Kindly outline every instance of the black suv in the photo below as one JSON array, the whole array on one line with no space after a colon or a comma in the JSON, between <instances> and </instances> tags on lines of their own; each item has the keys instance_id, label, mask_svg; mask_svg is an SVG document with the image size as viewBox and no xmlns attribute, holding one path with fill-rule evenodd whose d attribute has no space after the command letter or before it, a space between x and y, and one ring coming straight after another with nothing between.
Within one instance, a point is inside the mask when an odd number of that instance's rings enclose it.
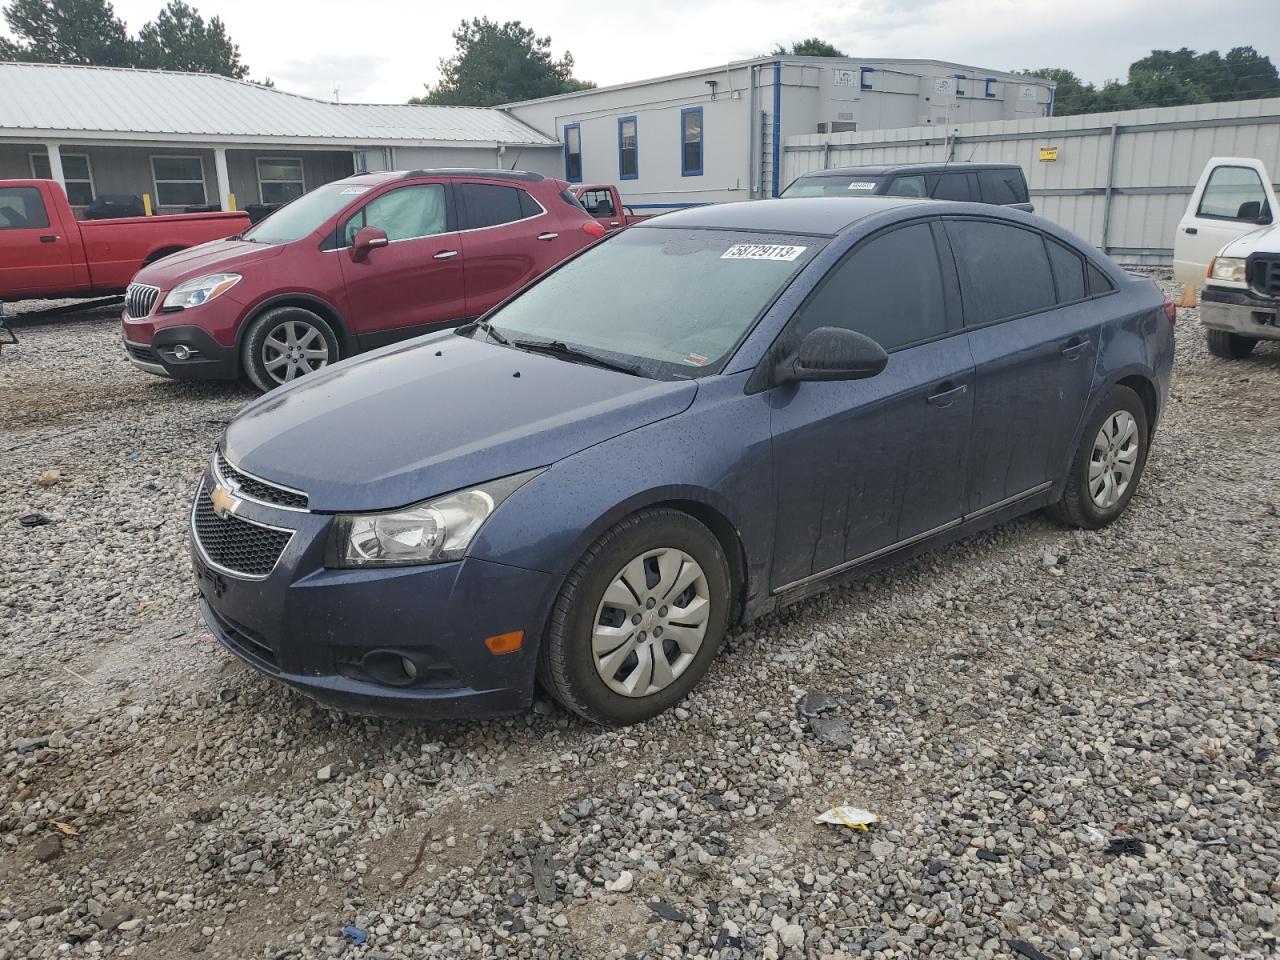
<instances>
[{"instance_id":1,"label":"black suv","mask_svg":"<svg viewBox=\"0 0 1280 960\"><path fill-rule=\"evenodd\" d=\"M1008 206L1033 213L1023 170L1015 164L995 164L959 162L876 165L836 168L806 173L792 182L780 195L785 198L887 195L985 203Z\"/></svg>"}]
</instances>

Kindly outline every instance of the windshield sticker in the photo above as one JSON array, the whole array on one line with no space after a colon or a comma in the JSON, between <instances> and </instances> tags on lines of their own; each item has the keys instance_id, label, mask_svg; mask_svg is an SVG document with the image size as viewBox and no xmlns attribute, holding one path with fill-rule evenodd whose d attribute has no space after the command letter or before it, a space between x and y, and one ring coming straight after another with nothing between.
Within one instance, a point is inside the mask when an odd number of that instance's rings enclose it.
<instances>
[{"instance_id":1,"label":"windshield sticker","mask_svg":"<svg viewBox=\"0 0 1280 960\"><path fill-rule=\"evenodd\" d=\"M693 353L688 353L684 359L686 363L699 367L704 366L709 362L709 358L699 354Z\"/></svg>"},{"instance_id":2,"label":"windshield sticker","mask_svg":"<svg viewBox=\"0 0 1280 960\"><path fill-rule=\"evenodd\" d=\"M847 189L852 190L873 190L876 186L876 182L854 181L848 185Z\"/></svg>"},{"instance_id":3,"label":"windshield sticker","mask_svg":"<svg viewBox=\"0 0 1280 960\"><path fill-rule=\"evenodd\" d=\"M793 261L808 248L804 246L769 244L734 244L719 259L786 261Z\"/></svg>"},{"instance_id":4,"label":"windshield sticker","mask_svg":"<svg viewBox=\"0 0 1280 960\"><path fill-rule=\"evenodd\" d=\"M340 191L340 195L359 195L369 191L372 187L361 187L353 186L345 188Z\"/></svg>"}]
</instances>

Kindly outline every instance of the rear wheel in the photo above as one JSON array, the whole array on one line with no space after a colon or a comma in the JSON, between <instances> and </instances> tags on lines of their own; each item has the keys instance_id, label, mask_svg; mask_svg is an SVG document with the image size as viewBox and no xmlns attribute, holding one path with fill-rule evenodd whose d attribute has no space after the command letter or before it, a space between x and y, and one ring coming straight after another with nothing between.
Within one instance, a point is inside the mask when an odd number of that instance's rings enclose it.
<instances>
[{"instance_id":1,"label":"rear wheel","mask_svg":"<svg viewBox=\"0 0 1280 960\"><path fill-rule=\"evenodd\" d=\"M1251 354L1258 342L1258 339L1220 330L1206 330L1207 345L1210 353L1217 357L1225 359L1243 359Z\"/></svg>"},{"instance_id":2,"label":"rear wheel","mask_svg":"<svg viewBox=\"0 0 1280 960\"><path fill-rule=\"evenodd\" d=\"M301 307L286 306L269 310L254 320L244 338L242 350L242 364L249 378L257 387L265 392L322 368L339 359L338 341L332 327L320 316Z\"/></svg>"},{"instance_id":3,"label":"rear wheel","mask_svg":"<svg viewBox=\"0 0 1280 960\"><path fill-rule=\"evenodd\" d=\"M701 680L715 656L727 628L731 592L729 566L715 536L694 518L675 510L661 508L644 511L617 524L593 544L570 572L554 607L539 659L539 676L543 685L560 703L586 719L606 725L623 725L645 721L677 703Z\"/></svg>"},{"instance_id":4,"label":"rear wheel","mask_svg":"<svg viewBox=\"0 0 1280 960\"><path fill-rule=\"evenodd\" d=\"M1126 508L1140 481L1148 452L1149 430L1146 409L1137 393L1128 387L1118 385L1111 388L1099 401L1084 430L1060 500L1048 509L1058 520L1069 525L1089 529L1098 529L1117 519Z\"/></svg>"}]
</instances>

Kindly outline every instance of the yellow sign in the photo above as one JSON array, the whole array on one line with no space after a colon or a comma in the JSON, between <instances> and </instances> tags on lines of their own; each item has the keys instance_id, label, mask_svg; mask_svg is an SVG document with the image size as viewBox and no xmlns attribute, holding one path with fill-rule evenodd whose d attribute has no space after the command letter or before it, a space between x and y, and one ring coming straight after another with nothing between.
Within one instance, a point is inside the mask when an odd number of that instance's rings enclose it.
<instances>
[{"instance_id":1,"label":"yellow sign","mask_svg":"<svg viewBox=\"0 0 1280 960\"><path fill-rule=\"evenodd\" d=\"M1039 158L1040 162L1056 162L1058 159L1059 148L1055 146L1051 147L1041 147L1039 150Z\"/></svg>"}]
</instances>

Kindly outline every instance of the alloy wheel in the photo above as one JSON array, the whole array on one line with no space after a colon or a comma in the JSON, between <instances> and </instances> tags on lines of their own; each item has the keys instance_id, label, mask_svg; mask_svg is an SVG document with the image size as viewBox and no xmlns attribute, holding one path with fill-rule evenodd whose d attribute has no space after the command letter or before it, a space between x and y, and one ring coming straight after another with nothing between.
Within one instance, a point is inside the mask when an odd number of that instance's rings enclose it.
<instances>
[{"instance_id":1,"label":"alloy wheel","mask_svg":"<svg viewBox=\"0 0 1280 960\"><path fill-rule=\"evenodd\" d=\"M267 374L277 383L282 384L326 366L331 359L329 346L322 332L304 321L290 320L277 325L264 339L262 349L262 362Z\"/></svg>"},{"instance_id":2,"label":"alloy wheel","mask_svg":"<svg viewBox=\"0 0 1280 960\"><path fill-rule=\"evenodd\" d=\"M597 609L592 639L593 658L598 675L613 692L632 698L646 697L667 688L689 668L704 642L710 613L710 592L705 572L695 559L677 548L661 547L647 550L627 563L611 581Z\"/></svg>"},{"instance_id":3,"label":"alloy wheel","mask_svg":"<svg viewBox=\"0 0 1280 960\"><path fill-rule=\"evenodd\" d=\"M1095 439L1090 461L1088 478L1090 495L1095 505L1104 510L1113 507L1125 494L1133 477L1138 458L1140 439L1136 419L1126 410L1120 409L1105 419Z\"/></svg>"}]
</instances>

